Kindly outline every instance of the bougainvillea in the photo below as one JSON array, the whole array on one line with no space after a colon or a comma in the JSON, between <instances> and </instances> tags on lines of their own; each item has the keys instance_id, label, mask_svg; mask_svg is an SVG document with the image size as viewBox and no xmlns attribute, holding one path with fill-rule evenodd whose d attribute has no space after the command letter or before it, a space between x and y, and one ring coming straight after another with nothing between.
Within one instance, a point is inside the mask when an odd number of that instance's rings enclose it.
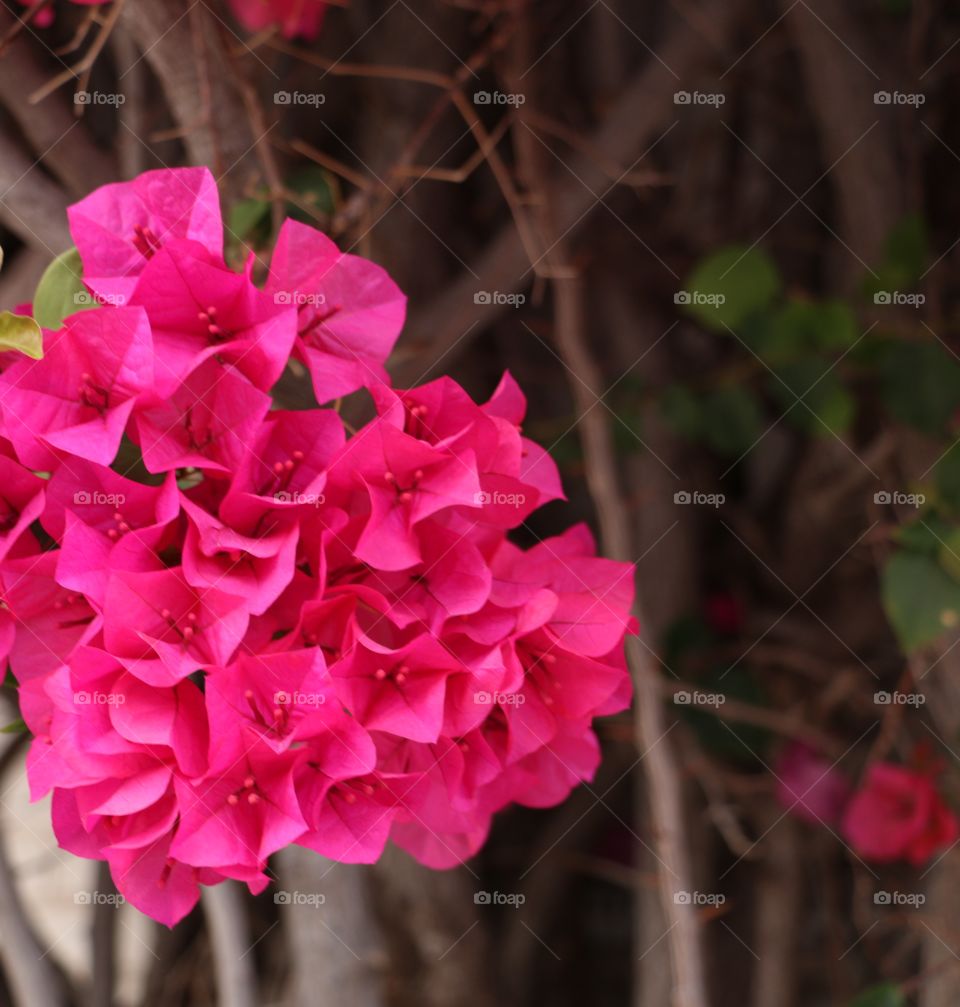
<instances>
[{"instance_id":1,"label":"bougainvillea","mask_svg":"<svg viewBox=\"0 0 960 1007\"><path fill-rule=\"evenodd\" d=\"M836 762L803 743L793 741L783 749L774 770L777 800L788 812L812 824L839 830L856 855L867 861L882 863L905 861L918 867L960 838L960 823L939 792L936 780L941 768L934 759L916 753L911 766L880 762L869 764L856 790Z\"/></svg>"},{"instance_id":2,"label":"bougainvillea","mask_svg":"<svg viewBox=\"0 0 960 1007\"><path fill-rule=\"evenodd\" d=\"M591 721L626 708L631 693L622 644L632 625L633 568L598 557L584 526L523 550L506 537L536 508L563 495L550 455L521 434L526 400L509 374L480 405L448 377L408 391L390 388L383 365L404 323L405 299L381 267L346 253L309 227L288 220L259 287L253 257L241 274L225 265L217 190L207 169L161 170L98 190L68 212L85 279L75 300L96 303L43 333L42 360L7 351L0 361L2 503L0 644L17 681L23 718L33 737L26 764L33 798L52 792L52 823L63 848L108 862L119 890L143 911L171 926L195 905L201 886L232 877L262 891L270 855L292 842L344 862L373 862L390 839L432 868L452 867L479 850L495 812L513 802L541 808L560 801L598 766L599 750ZM302 412L278 408L269 393L291 359L308 369L320 405ZM332 399L366 388L375 417L349 437Z\"/></svg>"},{"instance_id":3,"label":"bougainvillea","mask_svg":"<svg viewBox=\"0 0 960 1007\"><path fill-rule=\"evenodd\" d=\"M314 39L319 33L327 5L323 0L229 0L232 11L241 24L249 31L258 31L275 24L286 38L302 37L308 39Z\"/></svg>"},{"instance_id":4,"label":"bougainvillea","mask_svg":"<svg viewBox=\"0 0 960 1007\"><path fill-rule=\"evenodd\" d=\"M34 15L33 21L37 26L42 27L48 26L53 22L54 14L52 7L45 7ZM71 2L85 6L94 6L108 1L106 0L71 0ZM19 0L21 5L29 8L34 7L40 4L43 0Z\"/></svg>"},{"instance_id":5,"label":"bougainvillea","mask_svg":"<svg viewBox=\"0 0 960 1007\"><path fill-rule=\"evenodd\" d=\"M777 798L781 805L793 814L812 824L831 827L839 820L850 794L850 782L833 761L821 755L809 746L800 742L793 742L786 746L779 758L774 770Z\"/></svg>"},{"instance_id":6,"label":"bougainvillea","mask_svg":"<svg viewBox=\"0 0 960 1007\"><path fill-rule=\"evenodd\" d=\"M849 803L843 819L842 830L845 838L863 859L882 863L904 859L917 866L924 864L935 854L956 841L960 832L957 818L945 803L935 785L934 772L887 763L875 763L869 767L860 788Z\"/></svg>"}]
</instances>

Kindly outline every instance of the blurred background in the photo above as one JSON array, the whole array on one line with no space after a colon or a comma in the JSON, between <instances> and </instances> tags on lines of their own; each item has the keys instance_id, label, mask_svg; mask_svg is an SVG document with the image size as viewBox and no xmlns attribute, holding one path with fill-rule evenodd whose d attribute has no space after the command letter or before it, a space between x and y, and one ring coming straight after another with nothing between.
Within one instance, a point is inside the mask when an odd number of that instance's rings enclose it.
<instances>
[{"instance_id":1,"label":"blurred background","mask_svg":"<svg viewBox=\"0 0 960 1007\"><path fill-rule=\"evenodd\" d=\"M629 652L638 689L633 711L598 725L606 756L596 778L556 809L503 812L481 854L458 871L431 874L394 849L373 868L336 867L301 849L275 859L278 884L256 899L228 889L169 932L120 904L103 872L56 849L46 805L29 806L22 771L23 736L10 734L0 801L4 854L0 869L1 1002L11 1002L11 972L25 953L63 975L66 1003L134 1005L575 1005L654 1007L955 1007L960 1001L960 867L953 808L960 799L960 336L957 325L960 10L931 0L658 0L352 0L331 5L314 40L243 28L225 0L117 0L99 7L54 0L25 25L21 3L0 2L0 231L3 307L27 301L48 261L71 244L64 208L96 186L156 167L208 163L223 192L231 262L268 250L280 220L294 215L385 266L410 298L409 319L390 367L402 387L450 374L483 400L508 368L530 397L527 431L558 460L569 498L533 515L525 545L583 519L611 554L636 562L641 635ZM303 374L287 374L280 396L294 405L306 394ZM898 786L880 786L874 769L899 766Z\"/></svg>"}]
</instances>

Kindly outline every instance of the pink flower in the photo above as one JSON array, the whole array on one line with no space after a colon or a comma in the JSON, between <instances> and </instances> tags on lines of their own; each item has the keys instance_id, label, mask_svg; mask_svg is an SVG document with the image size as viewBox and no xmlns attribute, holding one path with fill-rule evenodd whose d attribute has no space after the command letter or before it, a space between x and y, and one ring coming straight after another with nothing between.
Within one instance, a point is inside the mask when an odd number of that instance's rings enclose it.
<instances>
[{"instance_id":1,"label":"pink flower","mask_svg":"<svg viewBox=\"0 0 960 1007\"><path fill-rule=\"evenodd\" d=\"M36 14L31 23L39 27L48 27L54 22L54 11L50 6ZM72 2L82 5L97 5L105 0L72 0ZM22 5L28 7L36 6L42 0L18 0Z\"/></svg>"},{"instance_id":2,"label":"pink flower","mask_svg":"<svg viewBox=\"0 0 960 1007\"><path fill-rule=\"evenodd\" d=\"M145 312L135 308L104 308L71 315L59 331L45 333L43 360L20 360L0 375L0 400L6 431L22 463L34 469L56 469L61 455L70 455L108 466L113 461L128 421L138 400L148 398L154 392L154 356L150 326Z\"/></svg>"},{"instance_id":3,"label":"pink flower","mask_svg":"<svg viewBox=\"0 0 960 1007\"><path fill-rule=\"evenodd\" d=\"M255 32L274 24L278 25L285 38L303 37L307 39L314 39L318 35L327 6L323 0L230 0L230 5L235 16L248 31Z\"/></svg>"},{"instance_id":4,"label":"pink flower","mask_svg":"<svg viewBox=\"0 0 960 1007\"><path fill-rule=\"evenodd\" d=\"M256 289L247 276L227 269L204 246L193 241L175 240L167 242L144 267L129 302L146 308L152 326L156 355L156 385L163 397L171 392L206 360L215 357L219 362L232 365L254 386L267 392L279 377L290 354L296 334L296 311Z\"/></svg>"},{"instance_id":5,"label":"pink flower","mask_svg":"<svg viewBox=\"0 0 960 1007\"><path fill-rule=\"evenodd\" d=\"M365 259L341 252L329 238L307 226L288 219L281 228L272 258L266 289L280 304L292 304L298 307L298 333L294 354L310 371L317 400L323 403L370 385L389 382L383 364L393 348L405 320L406 298L382 268Z\"/></svg>"},{"instance_id":6,"label":"pink flower","mask_svg":"<svg viewBox=\"0 0 960 1007\"><path fill-rule=\"evenodd\" d=\"M777 798L784 808L811 823L832 826L839 820L849 796L850 785L845 775L830 762L803 743L793 742L787 746L780 756L775 770Z\"/></svg>"},{"instance_id":7,"label":"pink flower","mask_svg":"<svg viewBox=\"0 0 960 1007\"><path fill-rule=\"evenodd\" d=\"M209 359L193 371L165 401L137 411L131 433L142 451L143 463L149 472L160 473L182 468L195 467L207 472L230 473L236 468L269 410L270 399L231 368Z\"/></svg>"},{"instance_id":8,"label":"pink flower","mask_svg":"<svg viewBox=\"0 0 960 1007\"><path fill-rule=\"evenodd\" d=\"M192 168L160 169L143 173L134 180L106 185L68 209L70 230L83 261L85 284L111 304L126 304L137 284L137 278L152 257L170 240L187 238L199 243L217 260L223 260L223 229L215 180L207 167Z\"/></svg>"},{"instance_id":9,"label":"pink flower","mask_svg":"<svg viewBox=\"0 0 960 1007\"><path fill-rule=\"evenodd\" d=\"M943 801L930 774L887 763L876 763L869 767L864 781L851 800L843 818L842 833L857 853L870 861L887 862L904 859L916 866L922 865L938 852L953 843L960 833L960 825L954 813Z\"/></svg>"}]
</instances>

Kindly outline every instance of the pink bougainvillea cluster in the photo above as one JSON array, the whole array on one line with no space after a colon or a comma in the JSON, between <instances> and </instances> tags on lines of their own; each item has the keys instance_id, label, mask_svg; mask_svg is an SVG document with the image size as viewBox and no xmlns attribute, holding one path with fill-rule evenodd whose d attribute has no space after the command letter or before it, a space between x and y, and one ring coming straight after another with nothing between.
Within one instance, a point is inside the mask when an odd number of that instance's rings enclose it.
<instances>
[{"instance_id":1,"label":"pink bougainvillea cluster","mask_svg":"<svg viewBox=\"0 0 960 1007\"><path fill-rule=\"evenodd\" d=\"M563 495L549 454L522 435L525 397L508 375L482 405L447 377L408 391L390 388L383 364L404 322L405 298L384 271L296 221L283 226L263 283L256 284L253 257L241 274L227 268L217 189L207 169L159 170L97 191L68 210L86 287L99 306L67 315L61 327L43 332L43 359L0 354L0 521L0 644L17 681L23 717L33 737L26 764L33 798L52 792L52 819L60 845L78 855L107 860L120 891L141 910L171 926L194 906L201 886L232 877L263 890L269 856L292 842L345 862L374 862L389 839L431 867L450 867L479 850L495 812L510 803L551 806L594 772L600 756L592 718L625 709L631 694L622 645L632 625L633 568L598 557L583 526L524 550L506 538L536 508ZM292 360L310 376L319 407L297 411L277 407L269 392ZM349 437L332 400L367 388L376 416Z\"/></svg>"}]
</instances>

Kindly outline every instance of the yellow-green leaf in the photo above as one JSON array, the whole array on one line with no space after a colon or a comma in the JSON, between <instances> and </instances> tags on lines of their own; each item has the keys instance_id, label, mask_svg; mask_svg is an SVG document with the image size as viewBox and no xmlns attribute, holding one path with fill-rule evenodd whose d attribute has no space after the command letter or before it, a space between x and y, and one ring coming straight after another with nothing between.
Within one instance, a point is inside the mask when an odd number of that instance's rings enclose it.
<instances>
[{"instance_id":1,"label":"yellow-green leaf","mask_svg":"<svg viewBox=\"0 0 960 1007\"><path fill-rule=\"evenodd\" d=\"M17 315L4 310L0 315L0 351L16 350L34 359L41 359L43 355L43 342L41 328L33 318Z\"/></svg>"}]
</instances>

